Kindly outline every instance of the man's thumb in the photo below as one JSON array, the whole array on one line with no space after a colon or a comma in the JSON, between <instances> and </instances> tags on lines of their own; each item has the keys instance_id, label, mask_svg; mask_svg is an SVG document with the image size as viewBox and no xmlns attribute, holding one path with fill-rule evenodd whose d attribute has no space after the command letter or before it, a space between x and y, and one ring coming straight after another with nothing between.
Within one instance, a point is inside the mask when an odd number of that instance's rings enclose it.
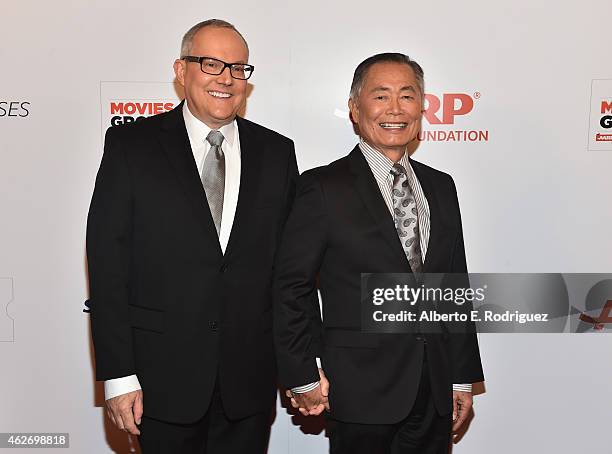
<instances>
[{"instance_id":1,"label":"man's thumb","mask_svg":"<svg viewBox=\"0 0 612 454\"><path fill-rule=\"evenodd\" d=\"M139 393L136 397L133 408L135 422L139 425L141 424L141 420L143 413L143 401L142 394Z\"/></svg>"}]
</instances>

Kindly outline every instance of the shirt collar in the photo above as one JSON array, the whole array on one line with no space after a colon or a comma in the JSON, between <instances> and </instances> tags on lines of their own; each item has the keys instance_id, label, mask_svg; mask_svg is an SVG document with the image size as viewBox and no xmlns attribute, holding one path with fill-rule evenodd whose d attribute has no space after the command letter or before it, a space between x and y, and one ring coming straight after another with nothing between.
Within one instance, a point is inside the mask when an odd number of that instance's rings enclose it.
<instances>
[{"instance_id":1,"label":"shirt collar","mask_svg":"<svg viewBox=\"0 0 612 454\"><path fill-rule=\"evenodd\" d=\"M212 128L208 126L193 115L188 107L187 100L185 100L182 110L186 128L189 136L193 143L196 144L207 143L206 139ZM231 147L233 146L237 127L236 120L234 120L218 129L223 134L225 142Z\"/></svg>"},{"instance_id":2,"label":"shirt collar","mask_svg":"<svg viewBox=\"0 0 612 454\"><path fill-rule=\"evenodd\" d=\"M394 164L395 163L381 152L377 150L367 143L364 139L360 137L359 146L374 175L377 180L383 180L387 179ZM399 162L404 168L408 174L412 174L412 170L407 153L404 153L399 161Z\"/></svg>"}]
</instances>

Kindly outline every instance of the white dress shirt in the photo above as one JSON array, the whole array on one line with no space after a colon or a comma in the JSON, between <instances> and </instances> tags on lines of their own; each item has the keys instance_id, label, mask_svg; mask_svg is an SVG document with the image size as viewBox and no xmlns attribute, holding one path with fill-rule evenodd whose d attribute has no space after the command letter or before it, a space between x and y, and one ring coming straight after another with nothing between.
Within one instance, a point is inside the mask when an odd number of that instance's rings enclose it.
<instances>
[{"instance_id":1,"label":"white dress shirt","mask_svg":"<svg viewBox=\"0 0 612 454\"><path fill-rule=\"evenodd\" d=\"M391 172L394 162L383 154L372 147L361 137L359 147L367 162L378 185L382 196L389 210L391 216L394 217L392 193L393 185L393 176ZM407 178L415 198L418 213L420 244L423 261L425 260L430 234L430 208L419 181L410 164L408 155L404 154L398 163L403 166L406 171ZM295 393L302 393L307 392L317 387L320 382L315 382L294 388L291 391ZM472 392L472 384L453 384L453 390L459 391ZM320 359L317 358L317 363L320 368Z\"/></svg>"},{"instance_id":2,"label":"white dress shirt","mask_svg":"<svg viewBox=\"0 0 612 454\"><path fill-rule=\"evenodd\" d=\"M224 254L228 243L234 220L238 198L240 184L241 164L241 159L239 133L235 119L232 122L219 128L224 137L222 148L225 159L225 184L222 215L219 236L219 240L221 248ZM195 163L201 176L205 158L211 146L206 139L211 128L194 116L188 107L187 100L185 100L182 111ZM126 393L141 389L140 384L136 375L129 376L106 380L104 384L106 400Z\"/></svg>"}]
</instances>

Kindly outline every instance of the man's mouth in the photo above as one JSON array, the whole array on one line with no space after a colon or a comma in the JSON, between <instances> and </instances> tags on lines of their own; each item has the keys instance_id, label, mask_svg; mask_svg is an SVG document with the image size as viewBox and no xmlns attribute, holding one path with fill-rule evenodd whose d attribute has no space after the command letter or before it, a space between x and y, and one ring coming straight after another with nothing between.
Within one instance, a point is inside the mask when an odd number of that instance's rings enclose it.
<instances>
[{"instance_id":1,"label":"man's mouth","mask_svg":"<svg viewBox=\"0 0 612 454\"><path fill-rule=\"evenodd\" d=\"M230 93L221 92L215 91L208 91L208 95L209 94L214 97L219 98L228 98L232 96Z\"/></svg>"},{"instance_id":2,"label":"man's mouth","mask_svg":"<svg viewBox=\"0 0 612 454\"><path fill-rule=\"evenodd\" d=\"M384 129L402 129L406 128L408 124L404 122L385 122L383 123L379 123L379 127L380 126Z\"/></svg>"}]
</instances>

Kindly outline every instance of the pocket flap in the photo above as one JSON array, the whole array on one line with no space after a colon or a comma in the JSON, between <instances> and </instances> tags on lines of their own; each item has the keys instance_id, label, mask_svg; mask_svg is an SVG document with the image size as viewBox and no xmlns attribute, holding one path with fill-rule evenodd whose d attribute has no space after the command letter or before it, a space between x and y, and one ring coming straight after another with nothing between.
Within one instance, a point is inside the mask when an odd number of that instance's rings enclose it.
<instances>
[{"instance_id":1,"label":"pocket flap","mask_svg":"<svg viewBox=\"0 0 612 454\"><path fill-rule=\"evenodd\" d=\"M131 326L134 327L161 333L165 332L165 313L159 310L151 309L140 306L129 305L129 314Z\"/></svg>"}]
</instances>

